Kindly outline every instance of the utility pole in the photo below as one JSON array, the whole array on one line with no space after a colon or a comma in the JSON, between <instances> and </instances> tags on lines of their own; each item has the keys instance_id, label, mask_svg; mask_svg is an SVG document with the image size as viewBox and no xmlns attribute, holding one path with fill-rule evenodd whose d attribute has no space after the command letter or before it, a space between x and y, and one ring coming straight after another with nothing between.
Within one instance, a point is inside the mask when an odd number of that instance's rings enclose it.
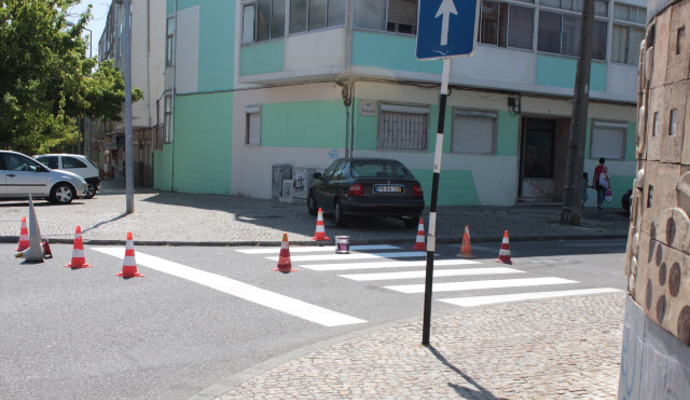
<instances>
[{"instance_id":1,"label":"utility pole","mask_svg":"<svg viewBox=\"0 0 690 400\"><path fill-rule=\"evenodd\" d=\"M133 156L134 158L133 145L132 118L132 77L131 54L131 11L130 0L124 0L124 12L125 24L124 28L125 38L125 61L126 65L125 70L125 144L125 168L126 202L126 213L131 215L135 211L134 207Z\"/></svg>"},{"instance_id":2,"label":"utility pole","mask_svg":"<svg viewBox=\"0 0 690 400\"><path fill-rule=\"evenodd\" d=\"M594 0L584 0L581 37L574 93L574 103L571 116L569 150L567 161L567 168L566 183L561 218L561 224L580 225L581 209L581 203L583 188L582 181L583 177L584 151L587 127L589 95L593 38Z\"/></svg>"}]
</instances>

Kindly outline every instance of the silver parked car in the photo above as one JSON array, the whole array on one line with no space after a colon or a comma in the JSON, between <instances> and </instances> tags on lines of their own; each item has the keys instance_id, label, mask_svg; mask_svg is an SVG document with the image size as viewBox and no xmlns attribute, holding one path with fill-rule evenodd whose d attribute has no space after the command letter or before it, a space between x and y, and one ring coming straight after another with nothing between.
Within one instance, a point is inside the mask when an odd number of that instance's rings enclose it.
<instances>
[{"instance_id":1,"label":"silver parked car","mask_svg":"<svg viewBox=\"0 0 690 400\"><path fill-rule=\"evenodd\" d=\"M84 197L87 193L87 183L83 178L70 172L53 170L32 158L21 153L7 150L0 150L0 199L27 199L31 193L33 198L44 198L54 203L67 204L77 197Z\"/></svg>"},{"instance_id":2,"label":"silver parked car","mask_svg":"<svg viewBox=\"0 0 690 400\"><path fill-rule=\"evenodd\" d=\"M85 198L89 199L95 196L96 192L100 189L100 184L99 171L95 164L86 156L75 154L46 154L34 156L35 159L54 170L65 170L76 174L84 178L88 185L88 189Z\"/></svg>"}]
</instances>

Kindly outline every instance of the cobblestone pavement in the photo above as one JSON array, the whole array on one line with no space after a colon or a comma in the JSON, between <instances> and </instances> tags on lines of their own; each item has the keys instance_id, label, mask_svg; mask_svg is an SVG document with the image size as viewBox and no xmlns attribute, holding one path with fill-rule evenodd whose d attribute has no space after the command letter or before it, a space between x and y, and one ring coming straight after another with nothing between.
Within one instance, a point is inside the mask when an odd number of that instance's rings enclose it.
<instances>
[{"instance_id":1,"label":"cobblestone pavement","mask_svg":"<svg viewBox=\"0 0 690 400\"><path fill-rule=\"evenodd\" d=\"M195 399L235 400L304 399L334 400L341 399L473 399L477 400L516 399L616 399L618 388L625 294L608 294L493 306L445 314L432 319L430 347L421 345L421 321L403 322L322 348L277 365L264 365L265 371L255 368L243 377L259 373L238 385L231 381L198 395Z\"/></svg>"},{"instance_id":2,"label":"cobblestone pavement","mask_svg":"<svg viewBox=\"0 0 690 400\"><path fill-rule=\"evenodd\" d=\"M262 364L217 384L198 394L193 400L276 399L481 399L615 399L617 394L624 302L623 293L545 300L467 309L434 315L431 328L431 347L421 346L421 321L402 321L333 342L319 344ZM284 233L288 233L291 246L314 244L315 217L308 215L305 204L253 199L236 196L199 195L137 190L134 197L135 213L125 214L126 201L123 186L105 181L101 192L91 200L77 200L66 206L49 205L45 200L35 200L34 205L42 236L53 242L72 243L76 225L81 226L85 243L124 243L128 232L133 232L136 244L207 245L279 245ZM506 229L512 241L609 237L626 238L630 221L615 202L604 212L586 208L582 214L582 225L576 227L559 224L561 207L540 205L507 207L438 207L437 239L439 243L461 243L464 227L469 225L472 242L500 242ZM416 229L406 229L400 220L376 218L355 221L348 229L337 228L327 215L324 222L327 236L350 235L352 244L373 243L415 243ZM0 202L0 241L18 241L21 217L28 216L28 201Z\"/></svg>"},{"instance_id":3,"label":"cobblestone pavement","mask_svg":"<svg viewBox=\"0 0 690 400\"><path fill-rule=\"evenodd\" d=\"M121 186L105 181L102 192L90 200L77 199L70 205L52 205L44 200L34 200L34 206L42 235L52 241L72 243L77 224L82 228L84 242L125 242L128 231L132 233L137 244L257 245L280 245L283 233L288 233L291 245L312 244L317 218L308 215L305 202L285 203L273 200L257 199L235 196L199 195L137 190L134 197L134 213L126 214L126 197ZM626 237L628 230L628 218L615 203L603 212L586 208L582 214L582 226L564 226L559 223L561 208L556 206L480 207L438 207L437 242L461 243L465 225L469 226L472 242L501 241L504 230L509 230L510 240L528 240L609 237ZM332 239L337 235L350 235L352 244L391 242L409 242L414 244L417 229L405 229L401 220L386 218L357 219L347 228L337 228L328 214L323 218L327 235ZM0 202L0 241L18 241L21 217L28 216L28 201ZM428 220L428 211L422 216Z\"/></svg>"}]
</instances>

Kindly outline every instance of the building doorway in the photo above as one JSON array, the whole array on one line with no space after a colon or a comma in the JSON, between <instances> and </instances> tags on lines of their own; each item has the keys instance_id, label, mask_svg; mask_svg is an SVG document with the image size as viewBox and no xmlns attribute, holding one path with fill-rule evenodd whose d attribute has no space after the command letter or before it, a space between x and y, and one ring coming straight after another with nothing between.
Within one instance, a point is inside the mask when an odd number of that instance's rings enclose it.
<instances>
[{"instance_id":1,"label":"building doorway","mask_svg":"<svg viewBox=\"0 0 690 400\"><path fill-rule=\"evenodd\" d=\"M566 169L570 119L566 118L545 118L527 117L522 119L522 129L520 153L520 177L518 199L521 202L537 201L542 202L560 202L563 198Z\"/></svg>"}]
</instances>

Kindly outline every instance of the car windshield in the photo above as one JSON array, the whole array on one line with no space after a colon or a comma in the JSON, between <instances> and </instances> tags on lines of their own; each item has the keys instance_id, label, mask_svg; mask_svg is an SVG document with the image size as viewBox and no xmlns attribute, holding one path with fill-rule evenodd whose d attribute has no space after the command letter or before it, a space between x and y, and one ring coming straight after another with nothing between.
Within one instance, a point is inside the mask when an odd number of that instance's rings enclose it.
<instances>
[{"instance_id":1,"label":"car windshield","mask_svg":"<svg viewBox=\"0 0 690 400\"><path fill-rule=\"evenodd\" d=\"M373 177L396 178L413 178L412 174L399 162L380 160L365 160L363 161L353 161L351 164L351 173L353 177Z\"/></svg>"}]
</instances>

